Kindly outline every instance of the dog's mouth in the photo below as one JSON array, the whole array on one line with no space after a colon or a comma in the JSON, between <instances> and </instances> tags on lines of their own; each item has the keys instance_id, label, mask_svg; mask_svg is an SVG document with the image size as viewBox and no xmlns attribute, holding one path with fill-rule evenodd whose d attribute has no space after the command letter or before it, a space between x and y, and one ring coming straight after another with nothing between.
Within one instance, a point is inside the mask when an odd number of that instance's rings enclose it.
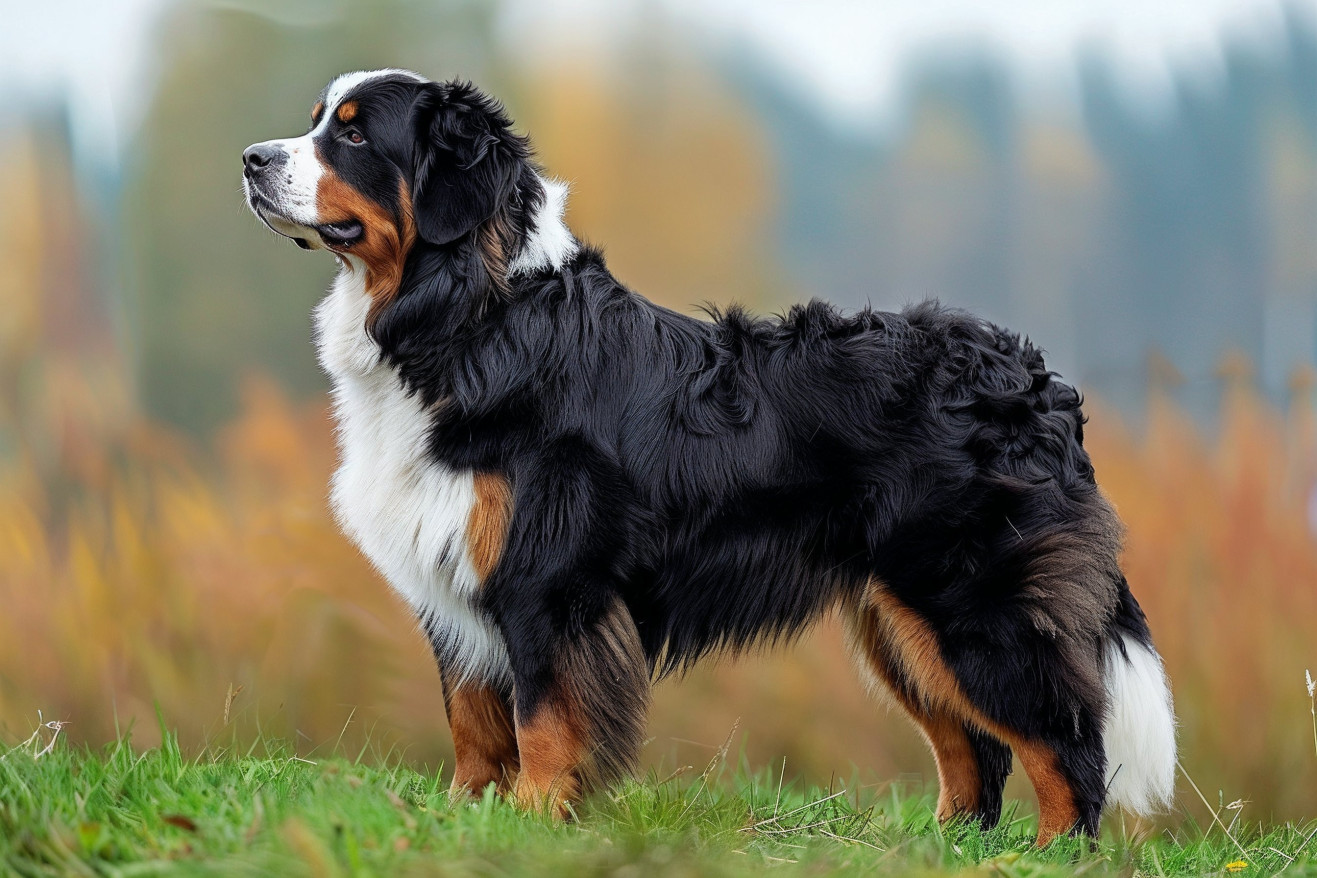
<instances>
[{"instance_id":1,"label":"dog's mouth","mask_svg":"<svg viewBox=\"0 0 1317 878\"><path fill-rule=\"evenodd\" d=\"M277 234L292 239L301 249L313 249L307 237L316 230L286 218L276 205L275 201L260 190L254 182L249 179L246 182L246 197L249 208L269 229Z\"/></svg>"},{"instance_id":2,"label":"dog's mouth","mask_svg":"<svg viewBox=\"0 0 1317 878\"><path fill-rule=\"evenodd\" d=\"M248 203L253 212L273 231L294 241L301 249L310 250L321 244L333 250L345 250L360 242L364 236L364 228L361 222L351 219L314 225L308 225L291 220L280 211L274 200L267 195L253 182L249 180L247 188Z\"/></svg>"},{"instance_id":3,"label":"dog's mouth","mask_svg":"<svg viewBox=\"0 0 1317 878\"><path fill-rule=\"evenodd\" d=\"M360 241L364 236L364 227L358 220L349 219L337 222L322 224L316 227L317 232L328 247L335 249L344 249L349 248Z\"/></svg>"}]
</instances>

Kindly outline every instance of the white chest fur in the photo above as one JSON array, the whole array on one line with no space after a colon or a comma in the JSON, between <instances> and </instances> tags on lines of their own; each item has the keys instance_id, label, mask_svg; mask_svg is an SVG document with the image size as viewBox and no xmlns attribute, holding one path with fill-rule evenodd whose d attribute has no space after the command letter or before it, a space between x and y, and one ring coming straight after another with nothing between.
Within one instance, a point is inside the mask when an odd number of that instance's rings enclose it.
<instances>
[{"instance_id":1,"label":"white chest fur","mask_svg":"<svg viewBox=\"0 0 1317 878\"><path fill-rule=\"evenodd\" d=\"M505 642L487 617L472 604L480 584L466 545L467 522L476 500L472 472L452 469L427 455L428 414L419 399L406 393L395 370L381 359L380 350L364 330L370 300L364 289L364 268L353 271L341 270L331 290L314 311L320 361L330 376L341 459L332 483L331 502L341 527L437 637L448 669L470 679L505 681L509 673Z\"/></svg>"}]
</instances>

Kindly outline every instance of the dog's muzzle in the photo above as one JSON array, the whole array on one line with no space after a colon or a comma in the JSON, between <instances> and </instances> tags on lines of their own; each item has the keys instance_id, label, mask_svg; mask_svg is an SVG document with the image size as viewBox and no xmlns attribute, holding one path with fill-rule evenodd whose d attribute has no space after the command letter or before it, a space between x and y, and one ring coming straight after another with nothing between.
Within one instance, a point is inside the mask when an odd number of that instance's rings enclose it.
<instances>
[{"instance_id":1,"label":"dog's muzzle","mask_svg":"<svg viewBox=\"0 0 1317 878\"><path fill-rule=\"evenodd\" d=\"M244 175L249 181L257 181L278 171L288 161L288 154L280 147L266 143L259 143L248 147L243 153Z\"/></svg>"}]
</instances>

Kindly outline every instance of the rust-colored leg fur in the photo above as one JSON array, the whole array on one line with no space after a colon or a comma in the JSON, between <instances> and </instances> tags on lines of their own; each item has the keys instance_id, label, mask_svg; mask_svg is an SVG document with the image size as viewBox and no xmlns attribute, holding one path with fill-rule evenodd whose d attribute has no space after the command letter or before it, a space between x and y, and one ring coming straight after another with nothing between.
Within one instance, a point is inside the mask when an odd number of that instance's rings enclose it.
<instances>
[{"instance_id":1,"label":"rust-colored leg fur","mask_svg":"<svg viewBox=\"0 0 1317 878\"><path fill-rule=\"evenodd\" d=\"M958 816L975 815L979 810L981 780L976 754L962 722L945 711L930 715L912 716L920 727L933 750L939 779L939 794L937 808L937 818L944 822Z\"/></svg>"},{"instance_id":2,"label":"rust-colored leg fur","mask_svg":"<svg viewBox=\"0 0 1317 878\"><path fill-rule=\"evenodd\" d=\"M1025 740L1017 736L1009 742L1019 758L1037 794L1040 814L1037 844L1042 847L1059 835L1069 832L1079 820L1079 814L1071 787L1060 768L1058 757L1054 750L1041 742Z\"/></svg>"},{"instance_id":3,"label":"rust-colored leg fur","mask_svg":"<svg viewBox=\"0 0 1317 878\"><path fill-rule=\"evenodd\" d=\"M579 710L566 699L560 695L542 701L531 716L524 719L518 715L516 729L517 746L523 757L522 770L516 781L514 795L519 806L532 810L550 810L557 816L565 818L568 814L568 803L578 800L582 787L581 769L588 755L579 718Z\"/></svg>"},{"instance_id":4,"label":"rust-colored leg fur","mask_svg":"<svg viewBox=\"0 0 1317 878\"><path fill-rule=\"evenodd\" d=\"M451 791L465 790L475 795L494 782L500 793L507 793L519 766L518 749L509 702L501 693L486 685L464 685L453 687L444 680L445 705L453 738L456 762Z\"/></svg>"},{"instance_id":5,"label":"rust-colored leg fur","mask_svg":"<svg viewBox=\"0 0 1317 878\"><path fill-rule=\"evenodd\" d=\"M565 639L555 651L551 681L537 690L518 690L516 706L516 734L522 768L515 787L515 797L522 807L551 810L560 816L568 815L567 803L577 801L581 794L632 773L638 760L649 696L649 674L636 626L621 601L614 601L587 629Z\"/></svg>"}]
</instances>

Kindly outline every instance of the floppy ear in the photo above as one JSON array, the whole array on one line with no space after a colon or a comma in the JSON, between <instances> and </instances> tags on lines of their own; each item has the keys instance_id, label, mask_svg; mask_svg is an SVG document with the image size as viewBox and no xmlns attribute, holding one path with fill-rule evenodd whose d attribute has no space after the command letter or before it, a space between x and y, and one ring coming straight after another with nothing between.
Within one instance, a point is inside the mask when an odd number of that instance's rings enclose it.
<instances>
[{"instance_id":1,"label":"floppy ear","mask_svg":"<svg viewBox=\"0 0 1317 878\"><path fill-rule=\"evenodd\" d=\"M518 173L517 138L508 131L508 121L499 106L466 83L431 84L418 97L413 115L416 140L412 198L415 223L421 239L438 246L457 240L491 217L513 191Z\"/></svg>"}]
</instances>

